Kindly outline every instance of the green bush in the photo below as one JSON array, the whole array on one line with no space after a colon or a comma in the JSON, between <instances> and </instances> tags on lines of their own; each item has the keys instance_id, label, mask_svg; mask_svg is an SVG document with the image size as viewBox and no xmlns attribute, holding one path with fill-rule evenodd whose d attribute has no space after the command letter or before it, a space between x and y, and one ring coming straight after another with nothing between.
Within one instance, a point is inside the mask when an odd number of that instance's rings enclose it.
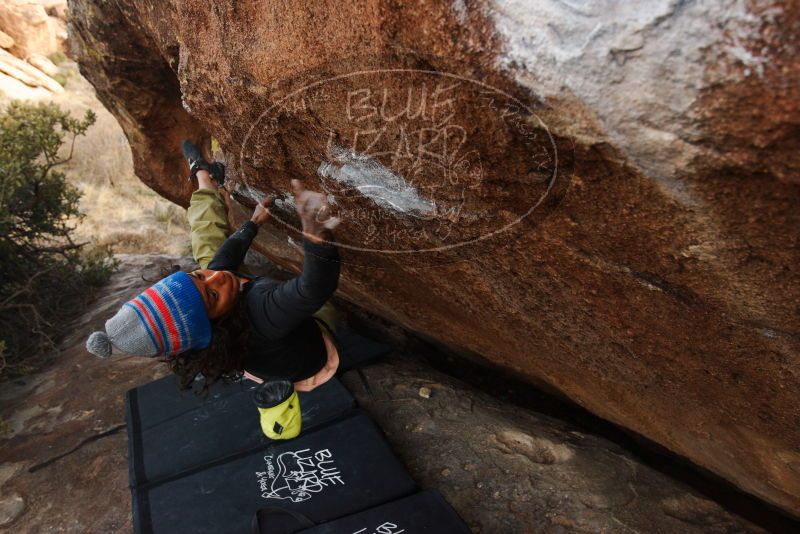
<instances>
[{"instance_id":1,"label":"green bush","mask_svg":"<svg viewBox=\"0 0 800 534\"><path fill-rule=\"evenodd\" d=\"M67 83L69 78L67 75L60 73L56 73L53 77L53 79L63 87L65 87Z\"/></svg>"},{"instance_id":2,"label":"green bush","mask_svg":"<svg viewBox=\"0 0 800 534\"><path fill-rule=\"evenodd\" d=\"M0 375L11 376L31 370L46 352L53 349L67 322L81 311L91 293L91 287L104 283L116 265L109 249L88 250L85 243L76 243L71 236L75 226L82 216L78 207L80 193L56 167L71 159L75 138L85 133L95 120L95 115L89 110L81 121L73 118L54 104L34 105L14 102L0 113L0 337L5 349L0 355ZM70 141L67 155L60 155L66 137Z\"/></svg>"},{"instance_id":3,"label":"green bush","mask_svg":"<svg viewBox=\"0 0 800 534\"><path fill-rule=\"evenodd\" d=\"M67 56L62 52L60 51L56 51L49 55L48 58L56 65L58 65L62 63L67 60Z\"/></svg>"}]
</instances>

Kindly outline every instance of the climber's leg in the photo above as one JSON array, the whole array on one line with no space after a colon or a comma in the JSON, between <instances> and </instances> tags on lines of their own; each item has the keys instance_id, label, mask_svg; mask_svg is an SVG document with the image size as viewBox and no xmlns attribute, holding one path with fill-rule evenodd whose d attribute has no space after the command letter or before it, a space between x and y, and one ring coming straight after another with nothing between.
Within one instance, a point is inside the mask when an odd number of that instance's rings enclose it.
<instances>
[{"instance_id":1,"label":"climber's leg","mask_svg":"<svg viewBox=\"0 0 800 534\"><path fill-rule=\"evenodd\" d=\"M325 322L331 329L336 334L336 317L338 316L337 311L333 305L331 300L329 300L316 312L312 316L317 318Z\"/></svg>"},{"instance_id":2,"label":"climber's leg","mask_svg":"<svg viewBox=\"0 0 800 534\"><path fill-rule=\"evenodd\" d=\"M187 213L190 229L192 252L194 258L201 268L206 268L214 256L217 250L227 238L228 227L227 214L227 207L218 187L206 170L200 170L196 173L198 181L198 188L192 195Z\"/></svg>"},{"instance_id":3,"label":"climber's leg","mask_svg":"<svg viewBox=\"0 0 800 534\"><path fill-rule=\"evenodd\" d=\"M224 199L218 190L225 180L225 168L223 164L216 162L209 164L204 157L199 147L189 140L184 140L181 146L182 153L188 164L190 172L189 178L197 177L198 188L192 195L189 208L187 213L190 226L192 251L195 259L202 268L206 268L226 238L228 229L227 218L227 207Z\"/></svg>"},{"instance_id":4,"label":"climber's leg","mask_svg":"<svg viewBox=\"0 0 800 534\"><path fill-rule=\"evenodd\" d=\"M198 190L207 189L216 191L219 189L219 185L213 179L210 172L205 170L198 170L196 173L198 184Z\"/></svg>"}]
</instances>

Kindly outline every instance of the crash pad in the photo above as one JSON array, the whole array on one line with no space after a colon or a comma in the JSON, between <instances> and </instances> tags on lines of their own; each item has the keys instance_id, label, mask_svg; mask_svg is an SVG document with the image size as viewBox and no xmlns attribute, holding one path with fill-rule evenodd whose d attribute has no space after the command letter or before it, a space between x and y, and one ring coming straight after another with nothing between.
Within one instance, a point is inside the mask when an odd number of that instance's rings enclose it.
<instances>
[{"instance_id":1,"label":"crash pad","mask_svg":"<svg viewBox=\"0 0 800 534\"><path fill-rule=\"evenodd\" d=\"M262 433L257 409L252 398L252 390L257 384L248 380L228 385L214 385L207 399L201 399L190 392L191 398L178 390L170 376L128 392L126 401L129 447L129 479L132 487L141 486L223 458L262 446L270 441ZM351 411L356 405L351 393L335 378L309 392L299 394L304 433L319 425L333 420Z\"/></svg>"},{"instance_id":2,"label":"crash pad","mask_svg":"<svg viewBox=\"0 0 800 534\"><path fill-rule=\"evenodd\" d=\"M253 534L374 534L427 533L470 534L468 527L440 493L434 490L428 490L322 524L308 527L310 520L303 516L295 516L283 513L278 509L266 509L259 512L253 522Z\"/></svg>"},{"instance_id":3,"label":"crash pad","mask_svg":"<svg viewBox=\"0 0 800 534\"><path fill-rule=\"evenodd\" d=\"M278 506L303 515L318 524L388 502L410 494L416 489L413 481L387 444L381 432L366 414L356 409L350 416L320 426L292 440L271 442L258 450L245 452L190 470L172 478L133 489L135 531L139 533L211 533L216 534L249 532L256 511L266 507Z\"/></svg>"}]
</instances>

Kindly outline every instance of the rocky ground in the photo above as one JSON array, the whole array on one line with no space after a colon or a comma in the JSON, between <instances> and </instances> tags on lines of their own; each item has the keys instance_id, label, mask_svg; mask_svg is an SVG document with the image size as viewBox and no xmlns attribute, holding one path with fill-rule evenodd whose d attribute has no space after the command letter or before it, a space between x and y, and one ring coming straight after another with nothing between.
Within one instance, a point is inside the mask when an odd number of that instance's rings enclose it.
<instances>
[{"instance_id":1,"label":"rocky ground","mask_svg":"<svg viewBox=\"0 0 800 534\"><path fill-rule=\"evenodd\" d=\"M664 532L685 533L694 532L762 532L759 528L734 515L680 483L640 462L628 451L600 437L584 433L569 424L536 412L523 411L422 364L415 354L397 354L388 360L364 370L365 382L352 372L344 380L361 404L377 419L419 485L440 489L476 533Z\"/></svg>"},{"instance_id":2,"label":"rocky ground","mask_svg":"<svg viewBox=\"0 0 800 534\"><path fill-rule=\"evenodd\" d=\"M362 378L353 371L343 378L361 404L374 416L420 486L440 489L475 532L498 533L547 532L561 533L594 532L758 532L762 530L680 483L649 467L618 445L541 413L523 410L431 368L415 352L398 350L384 362L364 369ZM108 362L91 357L83 347L84 338L123 302L139 292L146 284L141 277L157 264L189 263L174 257L147 255L121 255L121 268L85 315L76 319L59 355L40 373L1 386L0 416L10 427L0 444L0 532L66 532L85 533L130 532L131 526L123 404L124 391L164 375L164 366L143 358L116 356Z\"/></svg>"},{"instance_id":3,"label":"rocky ground","mask_svg":"<svg viewBox=\"0 0 800 534\"><path fill-rule=\"evenodd\" d=\"M131 532L131 524L127 469L127 449L124 425L124 394L126 390L161 376L165 371L159 364L144 358L119 357L107 362L94 358L85 351L84 342L89 332L101 326L123 301L137 294L145 284L141 278L142 271L156 256L124 256L121 270L115 274L103 294L72 327L73 333L64 341L63 352L54 358L51 365L38 373L3 385L0 395L0 417L10 425L10 432L0 443L2 466L0 473L0 528L5 532L73 532L78 533ZM107 436L81 445L85 441L106 432ZM64 457L38 469L37 467L66 453Z\"/></svg>"}]
</instances>

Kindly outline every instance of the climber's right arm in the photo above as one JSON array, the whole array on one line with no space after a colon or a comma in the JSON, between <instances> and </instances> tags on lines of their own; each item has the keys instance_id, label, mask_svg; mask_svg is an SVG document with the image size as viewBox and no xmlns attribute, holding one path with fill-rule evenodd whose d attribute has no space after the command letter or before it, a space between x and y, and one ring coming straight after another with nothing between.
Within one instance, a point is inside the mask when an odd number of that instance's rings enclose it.
<instances>
[{"instance_id":1,"label":"climber's right arm","mask_svg":"<svg viewBox=\"0 0 800 534\"><path fill-rule=\"evenodd\" d=\"M251 288L247 297L248 314L254 327L267 337L276 338L286 335L301 321L308 318L330 299L337 287L340 273L340 265L337 247L332 244L332 231L340 222L338 218L329 216L329 207L323 194L305 190L300 180L292 180L296 209L302 223L304 256L302 274L290 280L279 284L258 283Z\"/></svg>"},{"instance_id":2,"label":"climber's right arm","mask_svg":"<svg viewBox=\"0 0 800 534\"><path fill-rule=\"evenodd\" d=\"M333 295L337 288L340 272L340 265L337 247L329 243L315 243L305 238L303 245L304 256L302 273L296 277L281 283L268 283L266 279L257 281L248 292L246 303L248 313L252 326L267 338L276 339L286 335L301 322L320 309Z\"/></svg>"}]
</instances>

